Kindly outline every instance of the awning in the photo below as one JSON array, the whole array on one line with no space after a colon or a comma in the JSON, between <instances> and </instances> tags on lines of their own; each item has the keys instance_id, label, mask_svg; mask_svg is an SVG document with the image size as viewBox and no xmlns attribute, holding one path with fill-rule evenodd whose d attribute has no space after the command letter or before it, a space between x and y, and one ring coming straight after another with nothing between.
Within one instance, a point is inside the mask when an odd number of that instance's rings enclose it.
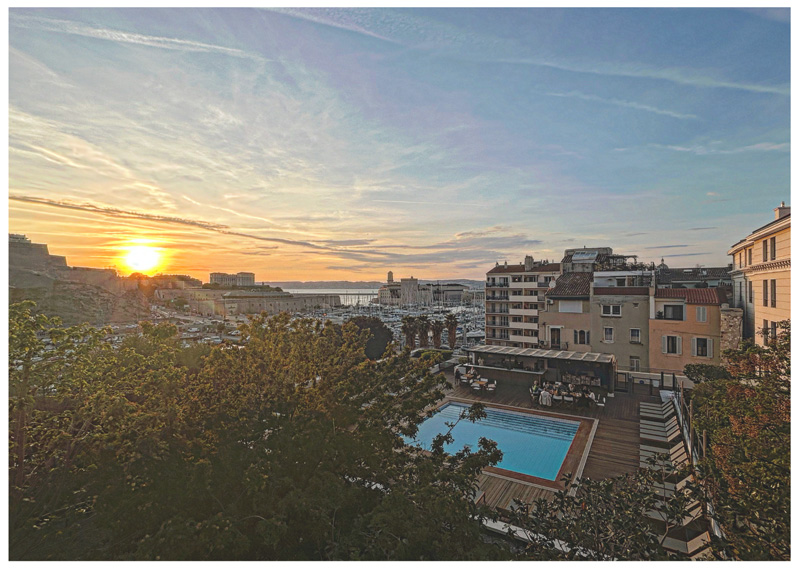
<instances>
[{"instance_id":1,"label":"awning","mask_svg":"<svg viewBox=\"0 0 800 568\"><path fill-rule=\"evenodd\" d=\"M527 348L520 348L492 345L481 345L467 348L466 351L475 353L532 357L576 361L604 363L609 364L614 363L616 359L614 355L601 353L568 351L550 350Z\"/></svg>"}]
</instances>

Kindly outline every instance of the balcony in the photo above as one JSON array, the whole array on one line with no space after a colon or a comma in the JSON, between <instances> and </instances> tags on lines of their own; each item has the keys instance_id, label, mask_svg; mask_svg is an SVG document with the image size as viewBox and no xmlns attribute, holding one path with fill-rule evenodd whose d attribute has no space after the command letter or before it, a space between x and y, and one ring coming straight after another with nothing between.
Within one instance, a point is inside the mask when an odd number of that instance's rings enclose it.
<instances>
[{"instance_id":1,"label":"balcony","mask_svg":"<svg viewBox=\"0 0 800 568\"><path fill-rule=\"evenodd\" d=\"M509 287L509 283L501 283L503 282L493 283L487 282L485 286L487 288L505 288Z\"/></svg>"},{"instance_id":2,"label":"balcony","mask_svg":"<svg viewBox=\"0 0 800 568\"><path fill-rule=\"evenodd\" d=\"M491 295L493 296L488 296L486 297L486 301L508 301L510 296L506 295Z\"/></svg>"},{"instance_id":3,"label":"balcony","mask_svg":"<svg viewBox=\"0 0 800 568\"><path fill-rule=\"evenodd\" d=\"M497 308L486 308L485 313L488 314L508 314L511 312L507 309Z\"/></svg>"}]
</instances>

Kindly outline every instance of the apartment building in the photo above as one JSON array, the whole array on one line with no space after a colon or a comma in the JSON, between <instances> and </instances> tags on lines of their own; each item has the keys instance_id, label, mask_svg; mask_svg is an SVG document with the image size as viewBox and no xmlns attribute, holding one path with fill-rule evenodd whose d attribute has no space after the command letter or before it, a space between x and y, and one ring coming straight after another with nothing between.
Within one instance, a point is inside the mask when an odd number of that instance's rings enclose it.
<instances>
[{"instance_id":1,"label":"apartment building","mask_svg":"<svg viewBox=\"0 0 800 568\"><path fill-rule=\"evenodd\" d=\"M591 352L591 339L590 290L592 279L592 272L566 272L555 280L555 285L546 292L546 309L539 314L540 345L544 344L547 349Z\"/></svg>"},{"instance_id":2,"label":"apartment building","mask_svg":"<svg viewBox=\"0 0 800 568\"><path fill-rule=\"evenodd\" d=\"M649 300L654 280L653 272L649 270L635 269L594 272L592 281L590 300L592 351L616 355L618 370L645 371L650 367L648 322L649 318Z\"/></svg>"},{"instance_id":3,"label":"apartment building","mask_svg":"<svg viewBox=\"0 0 800 568\"><path fill-rule=\"evenodd\" d=\"M725 286L732 286L732 281L730 273L734 266L715 267L671 268L666 265L662 259L661 263L656 268L656 279L658 288L703 288Z\"/></svg>"},{"instance_id":4,"label":"apartment building","mask_svg":"<svg viewBox=\"0 0 800 568\"><path fill-rule=\"evenodd\" d=\"M752 232L746 237L732 246L728 252L733 261L733 269L731 273L733 284L733 296L732 305L744 311L743 336L754 340L759 343L766 343L770 335L776 335L778 322L790 319L791 255L790 231L791 227L790 209L783 201L780 206L774 209L774 220Z\"/></svg>"},{"instance_id":5,"label":"apartment building","mask_svg":"<svg viewBox=\"0 0 800 568\"><path fill-rule=\"evenodd\" d=\"M687 364L720 364L720 353L726 349L736 347L741 336L742 309L729 307L729 289L725 287L699 289L656 289L650 299L649 306L650 368L652 372L682 372Z\"/></svg>"},{"instance_id":6,"label":"apartment building","mask_svg":"<svg viewBox=\"0 0 800 568\"><path fill-rule=\"evenodd\" d=\"M539 328L539 315L545 304L545 295L551 284L561 275L561 264L544 261L534 261L533 256L526 256L522 264L510 265L506 262L502 265L498 264L487 272L485 290L486 323L485 340L487 345L496 345L527 348L538 348L540 343Z\"/></svg>"}]
</instances>

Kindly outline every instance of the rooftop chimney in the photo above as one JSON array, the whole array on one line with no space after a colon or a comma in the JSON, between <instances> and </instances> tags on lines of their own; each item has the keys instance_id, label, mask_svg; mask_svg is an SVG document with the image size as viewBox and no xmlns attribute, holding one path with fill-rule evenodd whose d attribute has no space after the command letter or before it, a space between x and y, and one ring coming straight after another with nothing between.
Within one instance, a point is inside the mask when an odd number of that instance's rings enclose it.
<instances>
[{"instance_id":1,"label":"rooftop chimney","mask_svg":"<svg viewBox=\"0 0 800 568\"><path fill-rule=\"evenodd\" d=\"M775 213L775 220L783 218L790 215L790 206L786 206L784 201L782 201L779 207L774 209Z\"/></svg>"},{"instance_id":2,"label":"rooftop chimney","mask_svg":"<svg viewBox=\"0 0 800 568\"><path fill-rule=\"evenodd\" d=\"M533 269L534 265L534 260L532 256L526 254L524 262L524 267L526 271L529 271Z\"/></svg>"},{"instance_id":3,"label":"rooftop chimney","mask_svg":"<svg viewBox=\"0 0 800 568\"><path fill-rule=\"evenodd\" d=\"M507 267L507 261L508 260L504 261L504 267Z\"/></svg>"}]
</instances>

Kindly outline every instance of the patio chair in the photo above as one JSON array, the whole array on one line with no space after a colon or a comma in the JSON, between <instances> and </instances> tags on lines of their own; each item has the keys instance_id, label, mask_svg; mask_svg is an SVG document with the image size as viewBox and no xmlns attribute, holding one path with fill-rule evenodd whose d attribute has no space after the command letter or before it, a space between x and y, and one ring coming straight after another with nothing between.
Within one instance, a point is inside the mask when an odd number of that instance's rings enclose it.
<instances>
[{"instance_id":1,"label":"patio chair","mask_svg":"<svg viewBox=\"0 0 800 568\"><path fill-rule=\"evenodd\" d=\"M563 401L563 396L557 394L553 394L555 395L552 395L552 399L553 403L556 403L561 404Z\"/></svg>"},{"instance_id":2,"label":"patio chair","mask_svg":"<svg viewBox=\"0 0 800 568\"><path fill-rule=\"evenodd\" d=\"M606 401L606 397L602 397L602 399L598 399L597 403L596 401L596 406L604 409Z\"/></svg>"},{"instance_id":3,"label":"patio chair","mask_svg":"<svg viewBox=\"0 0 800 568\"><path fill-rule=\"evenodd\" d=\"M671 409L674 409L674 405L671 399L660 404L654 403L640 402L640 410L645 409L651 411L656 411L665 412Z\"/></svg>"},{"instance_id":4,"label":"patio chair","mask_svg":"<svg viewBox=\"0 0 800 568\"><path fill-rule=\"evenodd\" d=\"M678 426L677 417L673 416L663 421L659 420L652 420L645 418L640 417L640 425L652 426L653 427L667 428L673 426Z\"/></svg>"},{"instance_id":5,"label":"patio chair","mask_svg":"<svg viewBox=\"0 0 800 568\"><path fill-rule=\"evenodd\" d=\"M681 432L677 431L671 434L648 432L640 432L640 440L644 440L649 443L667 445L672 446L677 440L681 438Z\"/></svg>"},{"instance_id":6,"label":"patio chair","mask_svg":"<svg viewBox=\"0 0 800 568\"><path fill-rule=\"evenodd\" d=\"M486 385L486 391L489 392L494 393L495 389L496 391L497 384L496 386L496 381L494 381Z\"/></svg>"},{"instance_id":7,"label":"patio chair","mask_svg":"<svg viewBox=\"0 0 800 568\"><path fill-rule=\"evenodd\" d=\"M572 395L564 395L563 400L568 403L574 404L574 396Z\"/></svg>"}]
</instances>

